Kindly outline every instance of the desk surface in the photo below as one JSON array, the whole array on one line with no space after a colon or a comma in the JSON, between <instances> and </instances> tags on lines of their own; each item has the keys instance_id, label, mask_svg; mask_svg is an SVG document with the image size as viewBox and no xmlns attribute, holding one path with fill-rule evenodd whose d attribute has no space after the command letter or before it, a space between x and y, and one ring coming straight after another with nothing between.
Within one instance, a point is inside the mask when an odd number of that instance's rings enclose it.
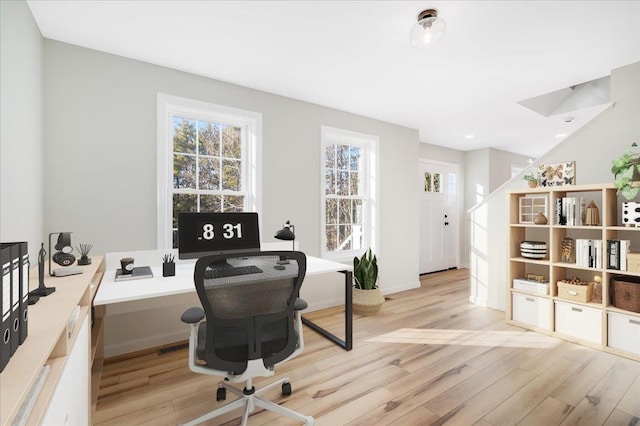
<instances>
[{"instance_id":1,"label":"desk surface","mask_svg":"<svg viewBox=\"0 0 640 426\"><path fill-rule=\"evenodd\" d=\"M195 261L191 262L176 263L176 275L172 277L162 277L162 265L150 265L154 276L153 278L128 281L114 282L115 274L115 269L106 271L94 300L94 306L103 305L181 294L195 291L193 276ZM352 266L307 255L307 269L306 274L308 276L347 270L351 270Z\"/></svg>"}]
</instances>

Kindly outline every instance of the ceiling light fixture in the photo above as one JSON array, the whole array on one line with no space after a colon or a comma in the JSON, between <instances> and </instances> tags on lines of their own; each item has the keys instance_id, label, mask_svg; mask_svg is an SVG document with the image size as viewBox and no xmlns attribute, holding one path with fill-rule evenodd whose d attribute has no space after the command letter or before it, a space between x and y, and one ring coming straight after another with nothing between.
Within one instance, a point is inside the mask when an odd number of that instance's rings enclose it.
<instances>
[{"instance_id":1,"label":"ceiling light fixture","mask_svg":"<svg viewBox=\"0 0 640 426\"><path fill-rule=\"evenodd\" d=\"M410 32L410 42L412 47L423 48L431 47L439 44L443 41L446 31L446 23L442 18L438 18L438 13L437 9L426 9L418 14L416 24L414 24Z\"/></svg>"},{"instance_id":2,"label":"ceiling light fixture","mask_svg":"<svg viewBox=\"0 0 640 426\"><path fill-rule=\"evenodd\" d=\"M463 137L466 139L471 139L475 138L475 135L473 134L468 134Z\"/></svg>"}]
</instances>

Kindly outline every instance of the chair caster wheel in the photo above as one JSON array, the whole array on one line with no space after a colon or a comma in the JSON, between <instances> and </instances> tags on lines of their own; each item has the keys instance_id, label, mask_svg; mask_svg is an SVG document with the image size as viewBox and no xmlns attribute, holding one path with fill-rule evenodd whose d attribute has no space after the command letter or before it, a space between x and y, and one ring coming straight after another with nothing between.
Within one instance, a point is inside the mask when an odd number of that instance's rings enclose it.
<instances>
[{"instance_id":1,"label":"chair caster wheel","mask_svg":"<svg viewBox=\"0 0 640 426\"><path fill-rule=\"evenodd\" d=\"M287 382L282 384L282 394L283 396L287 396L291 395L292 391L291 384Z\"/></svg>"},{"instance_id":2,"label":"chair caster wheel","mask_svg":"<svg viewBox=\"0 0 640 426\"><path fill-rule=\"evenodd\" d=\"M222 387L217 389L216 397L216 401L222 401L226 399L226 388Z\"/></svg>"}]
</instances>

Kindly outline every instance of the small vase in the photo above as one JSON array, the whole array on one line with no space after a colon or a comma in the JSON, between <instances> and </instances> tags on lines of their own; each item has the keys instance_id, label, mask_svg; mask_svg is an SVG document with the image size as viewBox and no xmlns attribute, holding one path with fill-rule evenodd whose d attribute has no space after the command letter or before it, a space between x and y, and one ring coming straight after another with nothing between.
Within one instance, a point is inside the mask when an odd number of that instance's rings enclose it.
<instances>
[{"instance_id":1,"label":"small vase","mask_svg":"<svg viewBox=\"0 0 640 426\"><path fill-rule=\"evenodd\" d=\"M539 212L534 218L534 224L538 225L542 225L547 224L548 221L545 215L541 212Z\"/></svg>"},{"instance_id":2,"label":"small vase","mask_svg":"<svg viewBox=\"0 0 640 426\"><path fill-rule=\"evenodd\" d=\"M531 188L536 188L537 186L537 181L527 181L528 183L528 187Z\"/></svg>"}]
</instances>

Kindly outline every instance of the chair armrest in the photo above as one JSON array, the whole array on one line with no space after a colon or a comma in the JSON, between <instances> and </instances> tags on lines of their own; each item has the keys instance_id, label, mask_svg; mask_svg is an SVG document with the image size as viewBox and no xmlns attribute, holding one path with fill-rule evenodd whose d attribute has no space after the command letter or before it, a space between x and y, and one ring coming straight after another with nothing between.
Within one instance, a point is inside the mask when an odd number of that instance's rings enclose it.
<instances>
[{"instance_id":1,"label":"chair armrest","mask_svg":"<svg viewBox=\"0 0 640 426\"><path fill-rule=\"evenodd\" d=\"M192 307L187 310L182 314L181 319L182 322L190 324L194 324L200 322L205 316L204 311L199 307Z\"/></svg>"},{"instance_id":2,"label":"chair armrest","mask_svg":"<svg viewBox=\"0 0 640 426\"><path fill-rule=\"evenodd\" d=\"M297 298L294 304L294 311L301 311L307 308L308 306L307 302L304 300L300 298Z\"/></svg>"}]
</instances>

